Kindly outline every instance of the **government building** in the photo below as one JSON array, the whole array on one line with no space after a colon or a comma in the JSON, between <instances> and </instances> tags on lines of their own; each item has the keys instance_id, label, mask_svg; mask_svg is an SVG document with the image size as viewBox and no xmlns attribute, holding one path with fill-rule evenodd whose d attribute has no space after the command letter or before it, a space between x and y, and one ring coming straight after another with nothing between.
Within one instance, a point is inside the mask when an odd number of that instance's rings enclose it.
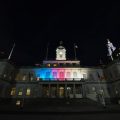
<instances>
[{"instance_id":1,"label":"government building","mask_svg":"<svg viewBox=\"0 0 120 120\"><path fill-rule=\"evenodd\" d=\"M24 66L19 67L13 64L8 60L2 59L0 61L0 99L13 99L17 101L23 99L23 100L28 99L41 99L46 98L53 99L57 98L58 99L78 99L87 98L92 100L96 102L99 102L104 105L105 104L116 103L119 101L120 95L120 58L118 57L110 62L106 65L102 65L93 67L81 67L80 61L75 59L76 60L68 60L66 56L66 51L65 47L61 44L56 48L56 59L52 60L44 60L41 66L38 65L34 66Z\"/></svg>"}]
</instances>

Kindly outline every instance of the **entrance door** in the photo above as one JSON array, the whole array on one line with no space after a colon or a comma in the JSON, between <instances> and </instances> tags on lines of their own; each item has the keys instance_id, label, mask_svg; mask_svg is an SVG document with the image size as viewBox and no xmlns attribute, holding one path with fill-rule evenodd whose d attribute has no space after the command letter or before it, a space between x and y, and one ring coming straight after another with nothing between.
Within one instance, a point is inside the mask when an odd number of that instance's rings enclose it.
<instances>
[{"instance_id":1,"label":"entrance door","mask_svg":"<svg viewBox=\"0 0 120 120\"><path fill-rule=\"evenodd\" d=\"M65 90L64 86L59 86L59 97L62 98L65 96Z\"/></svg>"},{"instance_id":2,"label":"entrance door","mask_svg":"<svg viewBox=\"0 0 120 120\"><path fill-rule=\"evenodd\" d=\"M75 97L78 98L82 98L83 97L82 94L82 85L80 84L76 84L75 87Z\"/></svg>"},{"instance_id":3,"label":"entrance door","mask_svg":"<svg viewBox=\"0 0 120 120\"><path fill-rule=\"evenodd\" d=\"M71 85L68 84L66 90L66 94L67 92L66 97L69 98L73 98L74 97L73 92L73 85L69 84Z\"/></svg>"},{"instance_id":4,"label":"entrance door","mask_svg":"<svg viewBox=\"0 0 120 120\"><path fill-rule=\"evenodd\" d=\"M42 97L47 98L49 97L49 86L50 85L46 84L42 86Z\"/></svg>"},{"instance_id":5,"label":"entrance door","mask_svg":"<svg viewBox=\"0 0 120 120\"><path fill-rule=\"evenodd\" d=\"M56 98L57 96L57 85L51 85L51 89L50 87L51 91L51 98Z\"/></svg>"}]
</instances>

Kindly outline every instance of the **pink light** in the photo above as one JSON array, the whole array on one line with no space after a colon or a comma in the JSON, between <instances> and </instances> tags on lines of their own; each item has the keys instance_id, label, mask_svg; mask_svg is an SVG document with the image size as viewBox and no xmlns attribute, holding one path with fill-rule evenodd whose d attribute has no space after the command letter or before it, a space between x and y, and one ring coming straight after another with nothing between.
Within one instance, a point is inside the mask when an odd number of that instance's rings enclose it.
<instances>
[{"instance_id":1,"label":"pink light","mask_svg":"<svg viewBox=\"0 0 120 120\"><path fill-rule=\"evenodd\" d=\"M59 77L59 81L64 81L65 79L65 69L61 68L63 69L59 69L58 72L58 77L59 75L58 79Z\"/></svg>"}]
</instances>

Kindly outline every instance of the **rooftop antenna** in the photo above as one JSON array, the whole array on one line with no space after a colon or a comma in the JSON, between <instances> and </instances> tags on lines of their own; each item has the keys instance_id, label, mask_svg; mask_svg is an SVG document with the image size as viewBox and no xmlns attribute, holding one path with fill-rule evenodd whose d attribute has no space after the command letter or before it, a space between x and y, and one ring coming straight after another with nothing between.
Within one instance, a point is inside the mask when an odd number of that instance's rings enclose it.
<instances>
[{"instance_id":1,"label":"rooftop antenna","mask_svg":"<svg viewBox=\"0 0 120 120\"><path fill-rule=\"evenodd\" d=\"M15 45L15 41L13 45L13 46L10 52L8 59L9 61L11 58L11 56L13 52Z\"/></svg>"},{"instance_id":2,"label":"rooftop antenna","mask_svg":"<svg viewBox=\"0 0 120 120\"><path fill-rule=\"evenodd\" d=\"M75 44L77 43L74 43L74 50L75 60L77 60L76 53L76 49L79 47Z\"/></svg>"}]
</instances>

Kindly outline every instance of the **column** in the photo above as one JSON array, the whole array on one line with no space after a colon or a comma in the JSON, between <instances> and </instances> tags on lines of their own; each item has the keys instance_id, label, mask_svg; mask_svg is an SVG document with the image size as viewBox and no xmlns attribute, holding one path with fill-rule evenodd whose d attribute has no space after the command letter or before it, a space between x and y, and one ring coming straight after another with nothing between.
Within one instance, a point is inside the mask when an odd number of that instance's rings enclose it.
<instances>
[{"instance_id":1,"label":"column","mask_svg":"<svg viewBox=\"0 0 120 120\"><path fill-rule=\"evenodd\" d=\"M75 84L73 84L73 97L74 99L76 95L76 91Z\"/></svg>"},{"instance_id":2,"label":"column","mask_svg":"<svg viewBox=\"0 0 120 120\"><path fill-rule=\"evenodd\" d=\"M86 97L85 88L85 84L83 82L81 88L82 86L82 95L84 99Z\"/></svg>"},{"instance_id":3,"label":"column","mask_svg":"<svg viewBox=\"0 0 120 120\"><path fill-rule=\"evenodd\" d=\"M59 84L57 84L57 97L59 97Z\"/></svg>"},{"instance_id":4,"label":"column","mask_svg":"<svg viewBox=\"0 0 120 120\"><path fill-rule=\"evenodd\" d=\"M67 98L67 84L65 84L65 98Z\"/></svg>"},{"instance_id":5,"label":"column","mask_svg":"<svg viewBox=\"0 0 120 120\"><path fill-rule=\"evenodd\" d=\"M51 87L50 82L48 88L49 86L49 99L51 96L51 92L50 85Z\"/></svg>"}]
</instances>

